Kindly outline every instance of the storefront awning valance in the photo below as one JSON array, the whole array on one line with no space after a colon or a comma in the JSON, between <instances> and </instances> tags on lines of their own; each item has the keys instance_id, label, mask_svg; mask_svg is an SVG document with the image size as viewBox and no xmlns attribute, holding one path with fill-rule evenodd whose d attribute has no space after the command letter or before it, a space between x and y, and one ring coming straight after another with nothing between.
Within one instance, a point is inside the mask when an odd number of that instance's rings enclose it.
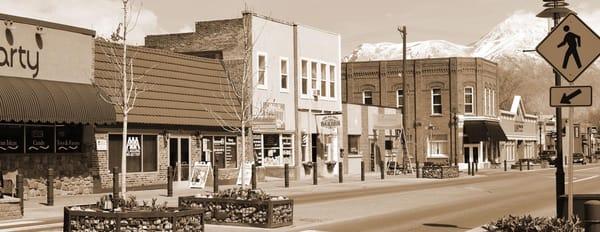
<instances>
[{"instance_id":1,"label":"storefront awning valance","mask_svg":"<svg viewBox=\"0 0 600 232\"><path fill-rule=\"evenodd\" d=\"M116 114L113 106L107 103L100 98L98 94L98 90L91 85L31 79L7 77L0 77L0 121L11 122L52 123L65 123L102 124L115 122Z\"/></svg>"},{"instance_id":2,"label":"storefront awning valance","mask_svg":"<svg viewBox=\"0 0 600 232\"><path fill-rule=\"evenodd\" d=\"M506 136L499 123L499 122L479 120L475 121L464 121L464 133L469 144L470 143L478 143L478 142L491 140L492 141L506 141L508 140Z\"/></svg>"},{"instance_id":3,"label":"storefront awning valance","mask_svg":"<svg viewBox=\"0 0 600 232\"><path fill-rule=\"evenodd\" d=\"M374 125L373 129L386 130L393 130L402 129L402 116L399 114L382 114L378 115L377 120Z\"/></svg>"}]
</instances>

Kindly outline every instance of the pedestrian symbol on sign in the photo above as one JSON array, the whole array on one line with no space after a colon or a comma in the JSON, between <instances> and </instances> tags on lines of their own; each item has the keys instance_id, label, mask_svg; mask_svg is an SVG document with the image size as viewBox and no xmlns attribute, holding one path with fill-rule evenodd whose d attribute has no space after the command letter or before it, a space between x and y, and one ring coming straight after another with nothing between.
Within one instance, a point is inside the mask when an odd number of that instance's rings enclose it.
<instances>
[{"instance_id":1,"label":"pedestrian symbol on sign","mask_svg":"<svg viewBox=\"0 0 600 232\"><path fill-rule=\"evenodd\" d=\"M567 33L564 37L563 41L557 46L558 48L563 47L566 43L568 46L568 48L565 54L562 67L565 69L567 68L570 56L573 56L578 68L581 68L581 63L577 49L579 47L581 47L581 40L580 36L572 32L570 32L570 27L567 25L563 27L563 29Z\"/></svg>"}]
</instances>

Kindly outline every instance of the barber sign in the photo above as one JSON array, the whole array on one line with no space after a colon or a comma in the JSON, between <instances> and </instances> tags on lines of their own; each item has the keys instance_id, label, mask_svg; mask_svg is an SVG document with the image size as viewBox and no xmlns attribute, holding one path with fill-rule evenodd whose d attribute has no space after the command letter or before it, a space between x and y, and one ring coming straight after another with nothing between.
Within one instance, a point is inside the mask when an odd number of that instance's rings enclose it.
<instances>
[{"instance_id":1,"label":"barber sign","mask_svg":"<svg viewBox=\"0 0 600 232\"><path fill-rule=\"evenodd\" d=\"M340 120L335 116L326 116L322 119L321 123L321 127L325 128L332 129L339 127L341 124Z\"/></svg>"}]
</instances>

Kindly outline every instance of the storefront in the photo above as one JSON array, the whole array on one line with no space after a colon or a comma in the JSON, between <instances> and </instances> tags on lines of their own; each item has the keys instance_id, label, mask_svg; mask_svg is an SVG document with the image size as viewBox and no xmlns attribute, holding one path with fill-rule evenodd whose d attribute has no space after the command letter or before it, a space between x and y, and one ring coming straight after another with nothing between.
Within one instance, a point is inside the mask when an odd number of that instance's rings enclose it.
<instances>
[{"instance_id":1,"label":"storefront","mask_svg":"<svg viewBox=\"0 0 600 232\"><path fill-rule=\"evenodd\" d=\"M135 54L139 62L134 62L133 69L136 75L144 75L146 81L152 82L152 86L138 96L134 108L128 115L127 156L127 181L128 189L142 189L163 188L167 183L167 171L170 165L174 170L174 181L189 182L194 167L204 164L215 165L219 168L220 178L223 184L231 184L237 179L241 148L239 135L225 129L239 126L233 115L225 112L220 102L233 100L221 93L231 90L227 84L225 70L221 63L216 60L196 57L141 47L129 47L130 54ZM97 148L97 156L94 162L94 181L100 190L112 189L112 168L121 166L122 132L122 116L119 108L115 107L117 124L109 126L100 126L96 128L95 137L97 144L108 144ZM122 49L119 45L97 41L96 46L95 81L111 100L116 98L114 86L115 77L119 77L118 72L111 63L111 54L120 54Z\"/></svg>"},{"instance_id":2,"label":"storefront","mask_svg":"<svg viewBox=\"0 0 600 232\"><path fill-rule=\"evenodd\" d=\"M498 120L493 118L483 117L459 117L459 124L462 124L463 130L463 153L462 161L464 162L459 163L459 169L463 170L467 170L469 166L475 163L478 168L488 168L499 165L501 159L500 144L508 140L506 135Z\"/></svg>"},{"instance_id":3,"label":"storefront","mask_svg":"<svg viewBox=\"0 0 600 232\"><path fill-rule=\"evenodd\" d=\"M502 128L506 133L508 140L504 142L500 143L501 156L499 160L502 162L506 160L508 164L513 164L522 159L536 159L538 156L539 147L538 146L540 138L540 125L538 122L538 116L527 114L526 112L520 96L515 96L510 110L500 110L500 121Z\"/></svg>"},{"instance_id":4,"label":"storefront","mask_svg":"<svg viewBox=\"0 0 600 232\"><path fill-rule=\"evenodd\" d=\"M25 198L41 196L46 194L46 180L49 167L55 170L55 195L67 195L92 193L94 189L92 175L94 152L93 132L96 126L114 123L116 115L113 107L102 100L92 84L94 31L32 19L0 14L0 32L0 77L0 154L0 170L5 180L15 183L16 174L24 175Z\"/></svg>"}]
</instances>

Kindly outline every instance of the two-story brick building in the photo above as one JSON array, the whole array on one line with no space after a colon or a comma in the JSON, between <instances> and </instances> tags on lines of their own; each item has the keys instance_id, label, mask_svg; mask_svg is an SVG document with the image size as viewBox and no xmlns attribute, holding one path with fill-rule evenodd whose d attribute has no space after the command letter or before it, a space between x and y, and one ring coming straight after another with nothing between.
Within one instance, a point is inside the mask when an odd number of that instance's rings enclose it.
<instances>
[{"instance_id":1,"label":"two-story brick building","mask_svg":"<svg viewBox=\"0 0 600 232\"><path fill-rule=\"evenodd\" d=\"M252 78L252 83L247 87L252 93L253 114L256 118L251 126L253 136L249 154L253 153L261 172L265 170L267 175L282 176L284 163L297 168L293 174L303 177L301 163L316 162L325 174L323 161L335 162L339 160L339 145L342 139L336 125L341 125L340 53L340 35L311 27L263 16L244 11L241 18L196 22L195 32L147 36L144 46L199 56L223 59L229 70L239 68L239 64L248 63L247 71Z\"/></svg>"},{"instance_id":2,"label":"two-story brick building","mask_svg":"<svg viewBox=\"0 0 600 232\"><path fill-rule=\"evenodd\" d=\"M494 162L499 155L499 142L507 139L499 124L497 96L498 90L497 67L495 63L479 58L437 58L435 59L423 59L407 60L406 77L402 76L402 60L355 62L343 63L342 68L342 102L347 105L371 105L404 109L405 127L408 149L412 162L438 161L458 164L461 169L466 169L466 163L477 162L483 167L490 162ZM362 151L364 161L369 161L372 152L371 145L374 140L364 133L358 134L348 129L348 140L358 140L358 151ZM344 143L346 150L354 144Z\"/></svg>"}]
</instances>

